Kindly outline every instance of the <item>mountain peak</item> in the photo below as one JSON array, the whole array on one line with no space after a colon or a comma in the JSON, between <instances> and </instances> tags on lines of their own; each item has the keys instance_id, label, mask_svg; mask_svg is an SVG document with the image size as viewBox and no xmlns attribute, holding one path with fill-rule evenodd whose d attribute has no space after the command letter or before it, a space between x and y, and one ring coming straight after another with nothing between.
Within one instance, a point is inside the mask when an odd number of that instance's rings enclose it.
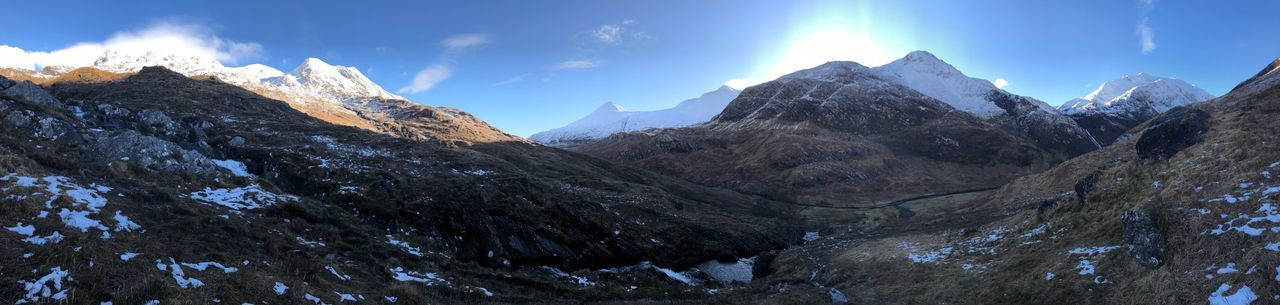
<instances>
[{"instance_id":1,"label":"mountain peak","mask_svg":"<svg viewBox=\"0 0 1280 305\"><path fill-rule=\"evenodd\" d=\"M615 113L628 112L628 110L623 107L619 104L613 101L610 101L603 104L596 109L593 113Z\"/></svg>"},{"instance_id":2,"label":"mountain peak","mask_svg":"<svg viewBox=\"0 0 1280 305\"><path fill-rule=\"evenodd\" d=\"M908 53L903 59L910 61L942 61L933 54L927 51L922 50L919 50Z\"/></svg>"}]
</instances>

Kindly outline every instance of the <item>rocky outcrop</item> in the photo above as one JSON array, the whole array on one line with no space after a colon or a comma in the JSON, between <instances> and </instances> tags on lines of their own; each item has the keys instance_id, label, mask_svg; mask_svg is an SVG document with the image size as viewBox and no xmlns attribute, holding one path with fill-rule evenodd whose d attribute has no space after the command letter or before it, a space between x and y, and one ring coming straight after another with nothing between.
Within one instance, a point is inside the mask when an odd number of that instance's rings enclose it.
<instances>
[{"instance_id":1,"label":"rocky outcrop","mask_svg":"<svg viewBox=\"0 0 1280 305\"><path fill-rule=\"evenodd\" d=\"M0 83L0 95L6 96L12 99L21 99L42 106L57 109L62 108L62 103L48 93L37 85L29 81L16 82L8 79L3 79Z\"/></svg>"},{"instance_id":2,"label":"rocky outcrop","mask_svg":"<svg viewBox=\"0 0 1280 305\"><path fill-rule=\"evenodd\" d=\"M1169 158L1186 148L1199 143L1202 134L1209 130L1209 123L1210 115L1207 111L1186 107L1176 107L1152 119L1149 126L1143 131L1135 146L1138 156L1143 159L1161 160Z\"/></svg>"},{"instance_id":3,"label":"rocky outcrop","mask_svg":"<svg viewBox=\"0 0 1280 305\"><path fill-rule=\"evenodd\" d=\"M100 163L120 162L133 163L147 169L170 174L190 173L204 175L213 175L218 173L215 165L210 159L196 151L185 149L173 143L155 137L144 135L134 130L127 130L116 134L99 136L94 143L94 155Z\"/></svg>"},{"instance_id":4,"label":"rocky outcrop","mask_svg":"<svg viewBox=\"0 0 1280 305\"><path fill-rule=\"evenodd\" d=\"M1077 181L1073 187L1079 203L1087 203L1088 196L1091 193L1097 182L1098 176L1100 172L1096 171L1085 176Z\"/></svg>"},{"instance_id":5,"label":"rocky outcrop","mask_svg":"<svg viewBox=\"0 0 1280 305\"><path fill-rule=\"evenodd\" d=\"M1007 125L1012 130L1032 141L1045 150L1062 153L1067 156L1074 157L1098 149L1103 145L1093 138L1089 132L1079 126L1077 122L1036 100L1022 96L1016 95L1000 90L993 90L985 97L1006 112L992 119Z\"/></svg>"},{"instance_id":6,"label":"rocky outcrop","mask_svg":"<svg viewBox=\"0 0 1280 305\"><path fill-rule=\"evenodd\" d=\"M1129 254L1142 266L1153 269L1160 267L1163 263L1164 243L1163 237L1149 214L1145 211L1133 210L1124 212L1122 219L1123 228L1122 232L1125 246Z\"/></svg>"}]
</instances>

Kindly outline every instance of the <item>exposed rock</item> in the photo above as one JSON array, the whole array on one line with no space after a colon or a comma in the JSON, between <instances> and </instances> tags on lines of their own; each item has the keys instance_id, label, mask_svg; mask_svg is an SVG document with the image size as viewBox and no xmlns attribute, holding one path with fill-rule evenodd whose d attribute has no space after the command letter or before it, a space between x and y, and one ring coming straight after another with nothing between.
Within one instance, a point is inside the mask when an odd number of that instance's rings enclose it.
<instances>
[{"instance_id":1,"label":"exposed rock","mask_svg":"<svg viewBox=\"0 0 1280 305\"><path fill-rule=\"evenodd\" d=\"M1147 159L1163 160L1171 157L1182 150L1198 143L1202 135L1209 130L1209 122L1210 114L1202 110L1185 107L1176 107L1152 119L1151 124L1140 136L1135 147L1140 158Z\"/></svg>"},{"instance_id":2,"label":"exposed rock","mask_svg":"<svg viewBox=\"0 0 1280 305\"><path fill-rule=\"evenodd\" d=\"M5 116L5 122L15 127L24 127L30 124L32 119L31 118L32 114L28 111L14 111Z\"/></svg>"},{"instance_id":3,"label":"exposed rock","mask_svg":"<svg viewBox=\"0 0 1280 305\"><path fill-rule=\"evenodd\" d=\"M27 81L16 82L0 91L0 95L4 95L12 98L24 100L43 106L57 109L62 107L62 103L55 98L42 88L35 84ZM2 84L0 87L4 87Z\"/></svg>"},{"instance_id":4,"label":"exposed rock","mask_svg":"<svg viewBox=\"0 0 1280 305\"><path fill-rule=\"evenodd\" d=\"M107 116L110 117L125 117L129 116L131 112L128 109L120 108L110 104L98 104L97 109Z\"/></svg>"},{"instance_id":5,"label":"exposed rock","mask_svg":"<svg viewBox=\"0 0 1280 305\"><path fill-rule=\"evenodd\" d=\"M50 117L44 117L39 120L33 135L36 137L51 140L55 140L61 138L67 138L78 139L79 135L74 127L70 124L64 121Z\"/></svg>"},{"instance_id":6,"label":"exposed rock","mask_svg":"<svg viewBox=\"0 0 1280 305\"><path fill-rule=\"evenodd\" d=\"M158 129L169 135L175 134L182 129L182 126L173 120L163 112L155 109L146 109L138 112L137 116L139 122L147 126Z\"/></svg>"},{"instance_id":7,"label":"exposed rock","mask_svg":"<svg viewBox=\"0 0 1280 305\"><path fill-rule=\"evenodd\" d=\"M1123 229L1123 238L1129 253L1136 259L1138 263L1148 268L1155 269L1162 265L1163 261L1163 239L1160 232L1147 212L1134 210L1124 212L1122 217Z\"/></svg>"},{"instance_id":8,"label":"exposed rock","mask_svg":"<svg viewBox=\"0 0 1280 305\"><path fill-rule=\"evenodd\" d=\"M1081 204L1086 203L1089 194L1093 189L1097 182L1097 177L1101 172L1096 171L1087 175L1076 182L1074 186L1074 190L1078 199Z\"/></svg>"},{"instance_id":9,"label":"exposed rock","mask_svg":"<svg viewBox=\"0 0 1280 305\"><path fill-rule=\"evenodd\" d=\"M117 134L98 138L95 149L101 162L122 161L134 162L145 168L153 170L175 173L215 174L219 173L210 159L195 151L185 149L173 143L153 137L144 135L133 130L129 130Z\"/></svg>"}]
</instances>

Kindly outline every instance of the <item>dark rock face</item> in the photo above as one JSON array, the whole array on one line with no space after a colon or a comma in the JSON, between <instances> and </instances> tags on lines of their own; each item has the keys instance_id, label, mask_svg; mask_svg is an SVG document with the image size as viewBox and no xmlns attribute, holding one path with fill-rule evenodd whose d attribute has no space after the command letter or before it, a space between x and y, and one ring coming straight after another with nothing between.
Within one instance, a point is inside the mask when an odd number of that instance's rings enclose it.
<instances>
[{"instance_id":1,"label":"dark rock face","mask_svg":"<svg viewBox=\"0 0 1280 305\"><path fill-rule=\"evenodd\" d=\"M1151 118L1151 116L1129 117L1109 115L1109 114L1093 112L1069 114L1068 116L1072 119L1076 121L1079 126L1087 131L1102 145L1109 145L1123 140L1125 134L1134 127Z\"/></svg>"},{"instance_id":2,"label":"dark rock face","mask_svg":"<svg viewBox=\"0 0 1280 305\"><path fill-rule=\"evenodd\" d=\"M1139 263L1145 267L1153 269L1157 268L1163 264L1163 250L1164 245L1162 235L1147 212L1134 210L1136 211L1127 211L1122 215L1123 231L1123 238L1127 249L1130 255L1134 257Z\"/></svg>"},{"instance_id":3,"label":"dark rock face","mask_svg":"<svg viewBox=\"0 0 1280 305\"><path fill-rule=\"evenodd\" d=\"M1100 148L1102 144L1094 140L1089 132L1079 126L1077 122L1057 112L1041 108L1038 101L1025 97L998 90L993 90L985 97L1004 110L1006 114L993 119L1006 125L1015 132L1033 141L1040 147L1049 151L1058 152L1071 157L1077 156Z\"/></svg>"},{"instance_id":4,"label":"dark rock face","mask_svg":"<svg viewBox=\"0 0 1280 305\"><path fill-rule=\"evenodd\" d=\"M1209 113L1202 110L1185 107L1176 107L1152 119L1148 128L1142 133L1135 146L1139 157L1145 159L1163 160L1171 157L1182 150L1198 143L1201 139L1201 135L1209 130Z\"/></svg>"},{"instance_id":5,"label":"dark rock face","mask_svg":"<svg viewBox=\"0 0 1280 305\"><path fill-rule=\"evenodd\" d=\"M1095 171L1077 181L1074 186L1074 190L1078 199L1080 203L1087 203L1088 194L1092 191L1094 187L1097 182L1097 176L1100 172Z\"/></svg>"}]
</instances>

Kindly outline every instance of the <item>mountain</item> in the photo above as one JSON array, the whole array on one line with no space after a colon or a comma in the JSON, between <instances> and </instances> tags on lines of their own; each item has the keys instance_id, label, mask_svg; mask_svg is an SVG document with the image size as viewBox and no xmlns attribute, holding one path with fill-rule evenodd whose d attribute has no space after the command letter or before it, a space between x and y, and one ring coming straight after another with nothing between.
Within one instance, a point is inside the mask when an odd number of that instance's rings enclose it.
<instances>
[{"instance_id":1,"label":"mountain","mask_svg":"<svg viewBox=\"0 0 1280 305\"><path fill-rule=\"evenodd\" d=\"M458 145L506 141L526 141L521 138L505 133L463 111L445 107L434 107L411 102L382 88L354 67L335 66L316 58L305 59L299 66L287 73L265 65L253 64L240 67L228 67L206 55L143 50L109 50L103 51L90 67L46 67L41 71L0 70L0 75L47 84L52 84L74 79L69 74L112 74L129 75L149 66L162 66L189 77L217 79L287 103L293 108L330 123L360 128L404 138L443 142ZM108 79L101 76L91 78ZM85 71L92 68L99 71Z\"/></svg>"},{"instance_id":2,"label":"mountain","mask_svg":"<svg viewBox=\"0 0 1280 305\"><path fill-rule=\"evenodd\" d=\"M751 257L801 240L793 208L767 199L709 187L523 141L493 141L458 145L452 142L414 139L331 123L296 110L292 104L274 100L216 78L189 77L162 67L145 67L119 79L39 85L0 78L0 180L0 259L5 267L23 272L0 272L0 294L17 303L127 304L162 303L336 303L352 299L406 303L580 303L592 300L644 300L705 295L663 274L721 260ZM435 109L433 114L458 120L436 122L439 128L467 128L453 123L472 119L459 112ZM430 118L425 114L399 112L433 109L398 106L385 113L392 117ZM344 82L358 75L339 71L319 78ZM457 130L420 128L425 136L438 137ZM316 74L300 68L299 78L313 78Z\"/></svg>"},{"instance_id":3,"label":"mountain","mask_svg":"<svg viewBox=\"0 0 1280 305\"><path fill-rule=\"evenodd\" d=\"M1280 131L1280 82L1275 82L1275 62L1222 97L1195 104L1173 107L1132 128L1133 136L1062 163L1046 171L1019 178L993 191L972 196L943 196L899 203L919 213L895 227L879 230L856 227L811 232L808 243L756 260L771 272L752 281L770 283L723 294L724 299L752 300L752 304L798 303L821 304L1025 304L1028 300L1048 304L1272 304L1277 297L1278 232L1275 228L1280 221L1276 203L1280 191ZM811 213L831 219L850 219L873 211L822 209Z\"/></svg>"},{"instance_id":4,"label":"mountain","mask_svg":"<svg viewBox=\"0 0 1280 305\"><path fill-rule=\"evenodd\" d=\"M1066 158L1066 154L1045 150L1007 126L961 110L902 84L899 79L853 62L832 62L797 72L746 89L710 122L688 127L619 133L601 140L571 147L572 150L700 183L802 205L864 207L911 196L994 187L1020 175L1034 173Z\"/></svg>"},{"instance_id":5,"label":"mountain","mask_svg":"<svg viewBox=\"0 0 1280 305\"><path fill-rule=\"evenodd\" d=\"M1009 127L1014 131L1036 142L1044 148L1074 156L1100 148L1100 144L1075 122L1044 102L1028 97L1013 94L996 87L991 81L969 77L927 51L914 51L902 58L879 67L874 70L895 80L899 83L962 110Z\"/></svg>"},{"instance_id":6,"label":"mountain","mask_svg":"<svg viewBox=\"0 0 1280 305\"><path fill-rule=\"evenodd\" d=\"M1107 144L1114 142L1130 129L1162 112L1175 107L1205 101L1215 97L1197 87L1178 79L1168 78L1139 73L1140 74L1106 82L1084 97L1065 102L1059 109L1076 121L1102 143Z\"/></svg>"},{"instance_id":7,"label":"mountain","mask_svg":"<svg viewBox=\"0 0 1280 305\"><path fill-rule=\"evenodd\" d=\"M565 145L601 139L618 132L638 131L653 128L671 128L688 126L708 121L726 107L741 91L727 86L723 86L714 91L708 92L696 98L683 101L673 108L653 111L629 111L614 102L607 102L588 115L565 126L533 134L529 139L546 145Z\"/></svg>"}]
</instances>

